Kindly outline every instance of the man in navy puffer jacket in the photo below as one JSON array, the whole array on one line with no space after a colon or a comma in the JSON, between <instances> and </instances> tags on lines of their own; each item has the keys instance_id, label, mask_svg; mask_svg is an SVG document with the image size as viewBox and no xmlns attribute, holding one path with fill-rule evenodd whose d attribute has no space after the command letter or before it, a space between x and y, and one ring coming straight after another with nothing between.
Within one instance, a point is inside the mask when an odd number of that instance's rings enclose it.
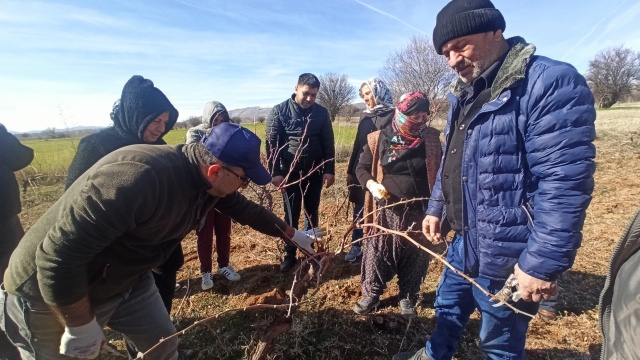
<instances>
[{"instance_id":1,"label":"man in navy puffer jacket","mask_svg":"<svg viewBox=\"0 0 640 360\"><path fill-rule=\"evenodd\" d=\"M448 96L451 105L445 130L445 152L423 225L424 234L432 241L440 241L442 224L449 225L456 232L447 254L448 261L494 295L502 288L508 276L513 273L519 282L522 299L514 304L518 309L535 315L540 301L556 293L556 278L571 267L582 238L581 232L593 189L595 121L594 99L584 79L571 65L533 54L536 48L519 37L504 39L505 19L489 0L452 0L438 14L432 40L437 52L443 55L459 77ZM481 315L479 347L489 359L521 359L525 357L524 349L529 317L514 312L506 306L494 307L488 296L449 269L445 269L436 296L436 327L424 349L413 355L412 359L451 359L472 312L477 308ZM398 354L395 359L405 359L410 355Z\"/></svg>"}]
</instances>

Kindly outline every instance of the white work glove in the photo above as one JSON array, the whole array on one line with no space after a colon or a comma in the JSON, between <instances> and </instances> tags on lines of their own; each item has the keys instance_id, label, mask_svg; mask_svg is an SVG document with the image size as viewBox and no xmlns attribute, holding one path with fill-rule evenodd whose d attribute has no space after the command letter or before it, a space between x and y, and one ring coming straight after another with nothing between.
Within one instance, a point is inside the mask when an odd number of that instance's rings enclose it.
<instances>
[{"instance_id":1,"label":"white work glove","mask_svg":"<svg viewBox=\"0 0 640 360\"><path fill-rule=\"evenodd\" d=\"M315 255L315 250L311 246L314 241L322 242L324 240L321 238L327 234L326 230L322 228L317 228L304 231L295 230L294 236L290 239L299 247L311 255Z\"/></svg>"},{"instance_id":2,"label":"white work glove","mask_svg":"<svg viewBox=\"0 0 640 360\"><path fill-rule=\"evenodd\" d=\"M92 321L84 325L76 327L65 327L65 331L61 339L59 350L60 354L66 355L78 358L84 358L93 359L97 357L106 339L104 335L102 327L98 324L95 317Z\"/></svg>"},{"instance_id":3,"label":"white work glove","mask_svg":"<svg viewBox=\"0 0 640 360\"><path fill-rule=\"evenodd\" d=\"M367 187L376 201L379 201L383 199L387 199L390 197L389 196L386 189L383 185L372 180L367 181Z\"/></svg>"}]
</instances>

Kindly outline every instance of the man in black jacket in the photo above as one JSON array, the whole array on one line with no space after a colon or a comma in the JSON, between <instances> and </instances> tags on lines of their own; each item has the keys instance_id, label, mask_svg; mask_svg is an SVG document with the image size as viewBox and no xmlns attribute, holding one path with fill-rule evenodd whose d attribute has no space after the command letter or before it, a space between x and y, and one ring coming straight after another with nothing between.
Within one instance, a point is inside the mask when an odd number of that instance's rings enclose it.
<instances>
[{"instance_id":1,"label":"man in black jacket","mask_svg":"<svg viewBox=\"0 0 640 360\"><path fill-rule=\"evenodd\" d=\"M304 228L308 230L318 225L318 210L323 182L328 189L334 182L335 166L335 153L333 129L327 109L315 102L320 85L318 78L310 73L300 74L294 94L288 99L273 108L267 120L265 145L268 158L268 168L273 178L271 184L282 189L285 205L285 221L297 229L303 201L305 211ZM281 272L287 272L296 265L296 248L292 246L285 246L286 255L280 266Z\"/></svg>"},{"instance_id":2,"label":"man in black jacket","mask_svg":"<svg viewBox=\"0 0 640 360\"><path fill-rule=\"evenodd\" d=\"M32 149L26 146L22 145L16 137L7 131L4 125L0 124L0 204L3 204L0 208L0 282L1 284L11 254L18 244L24 233L18 214L21 212L21 207L19 187L15 177L14 172L22 169L29 165L34 158L34 154ZM20 359L17 350L8 341L3 332L0 331L0 352L8 359Z\"/></svg>"}]
</instances>

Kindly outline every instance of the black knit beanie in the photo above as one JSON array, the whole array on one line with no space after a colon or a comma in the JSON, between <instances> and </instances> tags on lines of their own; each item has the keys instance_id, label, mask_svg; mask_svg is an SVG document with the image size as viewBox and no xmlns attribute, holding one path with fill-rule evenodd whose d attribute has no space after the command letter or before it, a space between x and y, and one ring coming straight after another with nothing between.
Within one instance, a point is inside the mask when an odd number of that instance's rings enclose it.
<instances>
[{"instance_id":1,"label":"black knit beanie","mask_svg":"<svg viewBox=\"0 0 640 360\"><path fill-rule=\"evenodd\" d=\"M492 31L500 30L504 31L506 26L505 21L500 11L495 8L491 1L487 0L452 0L438 13L435 27L433 31L433 43L437 53L442 55L442 47L448 42L459 37Z\"/></svg>"}]
</instances>

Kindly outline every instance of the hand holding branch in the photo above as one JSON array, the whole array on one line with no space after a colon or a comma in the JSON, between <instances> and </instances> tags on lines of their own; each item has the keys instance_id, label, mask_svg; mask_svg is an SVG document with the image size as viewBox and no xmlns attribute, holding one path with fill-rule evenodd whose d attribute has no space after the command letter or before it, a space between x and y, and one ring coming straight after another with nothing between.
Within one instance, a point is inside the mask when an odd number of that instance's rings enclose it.
<instances>
[{"instance_id":1,"label":"hand holding branch","mask_svg":"<svg viewBox=\"0 0 640 360\"><path fill-rule=\"evenodd\" d=\"M385 187L381 184L373 180L368 180L366 184L367 189L369 190L373 197L376 201L379 201L383 199L389 199L389 195Z\"/></svg>"},{"instance_id":2,"label":"hand holding branch","mask_svg":"<svg viewBox=\"0 0 640 360\"><path fill-rule=\"evenodd\" d=\"M282 183L284 179L284 177L282 176L274 176L271 181L272 184L277 188L279 188Z\"/></svg>"},{"instance_id":3,"label":"hand holding branch","mask_svg":"<svg viewBox=\"0 0 640 360\"><path fill-rule=\"evenodd\" d=\"M440 219L436 217L431 215L427 215L423 220L422 225L422 230L427 239L434 244L440 243L442 241L441 230L441 226Z\"/></svg>"},{"instance_id":4,"label":"hand holding branch","mask_svg":"<svg viewBox=\"0 0 640 360\"><path fill-rule=\"evenodd\" d=\"M514 275L518 280L519 288L523 300L537 302L548 299L549 297L557 294L557 284L555 281L551 282L538 279L527 274L521 270L516 263L514 270Z\"/></svg>"}]
</instances>

